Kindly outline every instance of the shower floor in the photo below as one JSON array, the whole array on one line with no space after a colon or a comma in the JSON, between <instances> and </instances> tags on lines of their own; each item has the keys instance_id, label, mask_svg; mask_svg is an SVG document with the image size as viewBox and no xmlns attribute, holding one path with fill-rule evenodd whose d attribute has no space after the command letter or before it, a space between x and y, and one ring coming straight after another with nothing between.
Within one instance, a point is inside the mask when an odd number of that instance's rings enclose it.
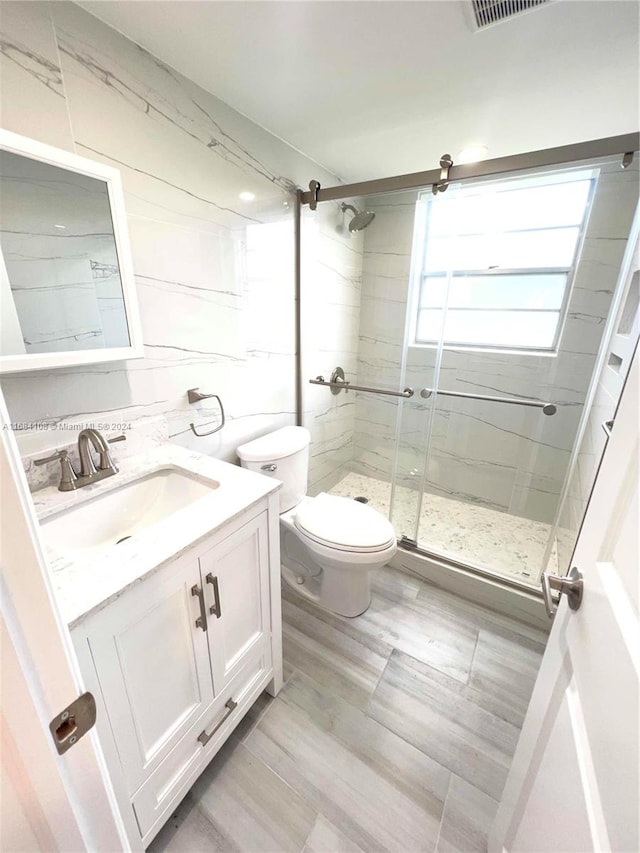
<instances>
[{"instance_id":1,"label":"shower floor","mask_svg":"<svg viewBox=\"0 0 640 853\"><path fill-rule=\"evenodd\" d=\"M537 586L550 532L551 525L449 498L425 493L423 497L419 527L418 544L427 550L442 554L463 563L476 565L498 574L516 577L523 582ZM331 494L349 497L367 496L371 506L388 516L391 490L390 483L350 472L329 490ZM396 491L393 521L397 535L412 535L415 516L415 491L400 487ZM555 541L547 570L557 575L557 556Z\"/></svg>"}]
</instances>

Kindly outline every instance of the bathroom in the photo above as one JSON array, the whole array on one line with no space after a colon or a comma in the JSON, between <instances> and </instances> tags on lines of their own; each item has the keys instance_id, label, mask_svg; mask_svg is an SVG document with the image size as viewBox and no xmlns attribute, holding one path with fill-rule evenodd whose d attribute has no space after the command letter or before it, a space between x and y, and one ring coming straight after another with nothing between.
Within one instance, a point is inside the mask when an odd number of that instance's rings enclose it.
<instances>
[{"instance_id":1,"label":"bathroom","mask_svg":"<svg viewBox=\"0 0 640 853\"><path fill-rule=\"evenodd\" d=\"M162 819L151 849L337 850L342 849L476 850L485 846L550 628L540 591L541 572L566 573L606 438L600 422L612 419L612 383L595 381L612 355L601 347L619 333L618 315L633 329L632 231L638 195L638 157L621 170L622 150L512 165L511 169L599 171L599 188L581 233L582 260L605 269L606 288L585 277L572 291L583 303L562 307L569 336L564 373L550 358L518 352L506 367L504 354L447 346L442 333L420 349L410 337L420 304L420 272L413 269L416 210L464 199L468 187L514 178L508 165L489 174L480 162L455 169L464 146L486 143L488 161L629 134L638 130L637 5L631 2L566 3L559 0L475 33L463 2L421 4L2 2L1 124L7 131L119 170L145 357L3 374L1 387L32 495L55 486L59 466L33 462L77 442L79 431L91 423L113 439L112 456L123 471L138 454L168 445L237 466L239 446L298 423L310 431L308 492L364 498L390 522L401 542L390 566L372 574L372 605L361 617L328 616L298 590L282 587L284 685L273 701L262 694L186 798ZM512 701L499 710L465 704L506 742L489 777L449 763L428 733L448 714L426 697L452 697L458 685ZM461 54L473 45L494 87L505 77L506 48L526 33L534 73L549 75L525 89L527 63L503 102L467 74L449 79L453 38ZM89 772L89 744L104 774L101 746L93 734L63 760L85 849L115 849L107 827L115 795L106 781L100 844L78 781ZM402 37L433 30L427 49L442 78L418 116L394 108L394 86L419 95L419 50L401 49ZM233 86L245 69L266 75L269 46L279 54L270 113L252 111ZM422 171L436 174L427 185L363 188L322 197L329 187ZM72 698L58 686L41 682L38 709L46 722ZM492 544L429 527L436 515L450 519L455 508L438 500L474 516L455 516L455 530L489 528ZM407 399L309 383L320 375L327 382L339 366L349 384L415 394ZM22 626L55 622L55 613L33 609L9 586ZM447 398L442 391L554 403L556 412L492 401ZM394 31L406 64L376 64L387 33ZM303 34L328 78L301 75L310 58L291 46ZM446 150L454 158L451 187L433 194ZM377 91L391 93L384 112L370 99L366 125L356 106ZM277 76L297 61L307 97ZM349 232L354 213L342 204L376 213L364 230ZM296 188L307 194L300 210L300 252L296 249ZM415 685L405 717L398 713L398 695ZM177 31L192 39L192 48L170 51ZM589 227L600 227L592 237L606 255L589 258ZM36 648L22 647L12 635L19 654L29 654L41 680ZM212 397L189 403L189 389L218 396L225 410ZM301 101L323 113L306 124ZM357 35L364 25L369 39L364 60ZM20 801L34 827L33 796ZM586 290L604 290L585 308ZM333 106L325 92L346 89ZM320 182L316 211L309 184ZM246 26L255 56L240 40ZM47 812L51 832L63 833Z\"/></svg>"}]
</instances>

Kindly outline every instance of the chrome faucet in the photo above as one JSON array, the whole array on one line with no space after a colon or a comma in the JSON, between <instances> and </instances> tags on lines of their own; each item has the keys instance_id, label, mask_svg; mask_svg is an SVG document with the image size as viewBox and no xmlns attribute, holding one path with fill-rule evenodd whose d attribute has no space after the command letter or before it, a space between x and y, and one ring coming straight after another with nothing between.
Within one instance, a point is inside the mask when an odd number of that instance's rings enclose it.
<instances>
[{"instance_id":1,"label":"chrome faucet","mask_svg":"<svg viewBox=\"0 0 640 853\"><path fill-rule=\"evenodd\" d=\"M61 479L57 490L64 491L70 491L104 479L117 473L118 469L110 455L108 444L126 440L126 435L120 435L108 440L99 432L92 428L81 430L78 439L78 450L80 458L80 474L76 473L66 450L57 450L52 455L42 459L34 460L34 464L39 466L49 462L58 460L61 464ZM89 442L100 456L96 467L89 448Z\"/></svg>"}]
</instances>

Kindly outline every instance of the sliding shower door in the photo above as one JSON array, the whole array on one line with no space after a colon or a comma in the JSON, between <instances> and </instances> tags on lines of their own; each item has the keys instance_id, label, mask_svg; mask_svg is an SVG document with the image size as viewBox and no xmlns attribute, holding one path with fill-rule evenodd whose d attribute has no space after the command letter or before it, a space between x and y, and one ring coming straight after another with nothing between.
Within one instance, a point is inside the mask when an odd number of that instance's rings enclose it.
<instances>
[{"instance_id":1,"label":"sliding shower door","mask_svg":"<svg viewBox=\"0 0 640 853\"><path fill-rule=\"evenodd\" d=\"M304 396L303 422L311 429L310 494L325 491L360 499L389 516L399 540L441 559L521 584L537 586L541 570L559 570L556 544L561 496L566 495L580 424L638 197L638 164L622 170L619 157L453 185L434 196L432 188L319 203L316 211L305 210L302 233L302 325ZM337 367L355 390L308 383L320 375L328 382Z\"/></svg>"},{"instance_id":2,"label":"sliding shower door","mask_svg":"<svg viewBox=\"0 0 640 853\"><path fill-rule=\"evenodd\" d=\"M425 551L479 570L537 586L541 570L556 571L555 521L585 401L637 200L637 173L621 172L619 159L450 187L446 194L420 193L416 201L411 272L406 314L402 380L415 387L414 398L402 402L398 413L391 517L399 536Z\"/></svg>"}]
</instances>

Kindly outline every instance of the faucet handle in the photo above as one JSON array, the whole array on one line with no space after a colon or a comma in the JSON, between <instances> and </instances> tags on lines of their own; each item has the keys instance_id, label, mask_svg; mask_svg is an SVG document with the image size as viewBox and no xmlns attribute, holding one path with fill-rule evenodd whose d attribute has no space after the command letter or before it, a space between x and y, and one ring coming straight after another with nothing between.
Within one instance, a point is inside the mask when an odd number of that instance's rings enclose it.
<instances>
[{"instance_id":1,"label":"faucet handle","mask_svg":"<svg viewBox=\"0 0 640 853\"><path fill-rule=\"evenodd\" d=\"M107 443L110 444L125 441L127 437L124 433L109 439L107 439Z\"/></svg>"},{"instance_id":2,"label":"faucet handle","mask_svg":"<svg viewBox=\"0 0 640 853\"><path fill-rule=\"evenodd\" d=\"M34 460L34 465L39 466L57 460L61 463L61 477L58 490L63 491L70 491L76 489L77 476L70 459L69 459L67 450L56 450L53 455L40 459Z\"/></svg>"}]
</instances>

